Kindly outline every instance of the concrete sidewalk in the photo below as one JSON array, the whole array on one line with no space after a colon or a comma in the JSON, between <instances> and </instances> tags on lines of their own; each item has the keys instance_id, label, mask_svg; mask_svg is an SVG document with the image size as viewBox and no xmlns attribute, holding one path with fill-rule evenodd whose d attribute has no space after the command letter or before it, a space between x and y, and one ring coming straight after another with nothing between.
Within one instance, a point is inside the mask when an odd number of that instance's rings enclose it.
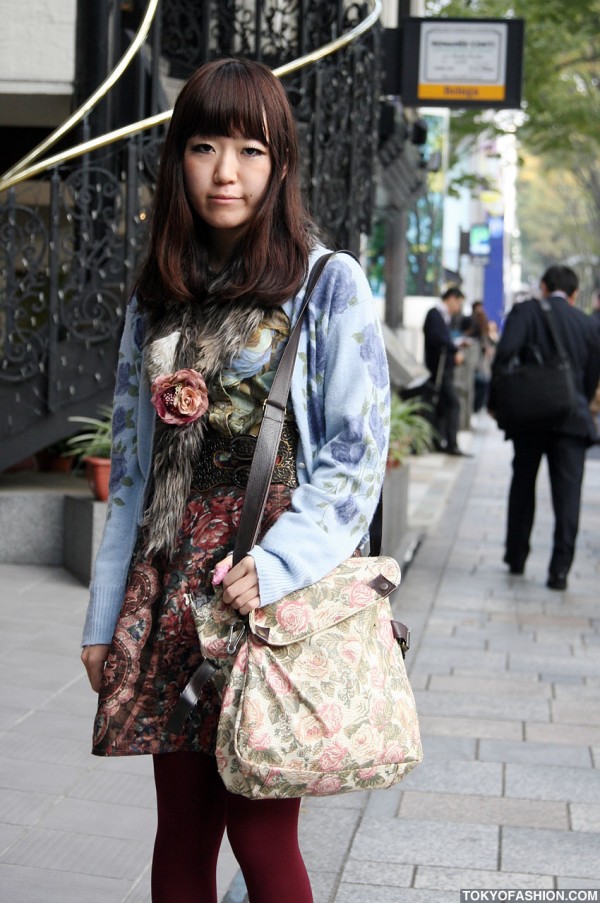
<instances>
[{"instance_id":1,"label":"concrete sidewalk","mask_svg":"<svg viewBox=\"0 0 600 903\"><path fill-rule=\"evenodd\" d=\"M425 760L397 789L304 802L301 820L301 839L317 903L458 903L460 888L600 888L600 680L598 584L600 575L600 459L588 461L577 556L566 594L544 588L552 521L545 473L540 474L536 525L526 577L510 578L501 562L511 447L493 426L473 436L474 460L431 455L411 462L411 527L425 529L426 537L406 574L396 601L398 615L413 628L413 646L408 661L421 719ZM102 760L88 755L94 702L79 661L78 648L87 591L62 569L0 565L0 901L11 903L147 903L149 899L149 866L155 823L153 787L149 757ZM219 863L221 896L229 903L241 903L245 892L227 846Z\"/></svg>"}]
</instances>

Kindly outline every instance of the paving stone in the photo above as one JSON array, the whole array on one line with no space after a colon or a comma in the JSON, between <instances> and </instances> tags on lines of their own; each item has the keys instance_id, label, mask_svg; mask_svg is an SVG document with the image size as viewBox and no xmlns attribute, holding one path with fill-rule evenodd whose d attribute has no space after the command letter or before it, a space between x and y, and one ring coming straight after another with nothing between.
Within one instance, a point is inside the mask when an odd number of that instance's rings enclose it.
<instances>
[{"instance_id":1,"label":"paving stone","mask_svg":"<svg viewBox=\"0 0 600 903\"><path fill-rule=\"evenodd\" d=\"M570 744L559 745L551 743L517 742L509 742L482 740L479 746L478 760L485 761L532 764L562 765L566 767L577 767L588 768L593 765L589 747Z\"/></svg>"},{"instance_id":2,"label":"paving stone","mask_svg":"<svg viewBox=\"0 0 600 903\"><path fill-rule=\"evenodd\" d=\"M456 894L460 889L550 889L554 887L554 880L545 874L533 875L522 873L509 873L505 872L446 868L437 868L426 866L421 866L417 869L414 886L418 888L424 888L454 890Z\"/></svg>"},{"instance_id":3,"label":"paving stone","mask_svg":"<svg viewBox=\"0 0 600 903\"><path fill-rule=\"evenodd\" d=\"M313 896L313 903L330 903L334 898L334 890L338 882L338 876L337 871L319 871L309 868L308 870ZM140 901L140 903L147 903L147 901Z\"/></svg>"},{"instance_id":4,"label":"paving stone","mask_svg":"<svg viewBox=\"0 0 600 903\"><path fill-rule=\"evenodd\" d=\"M2 822L11 825L32 825L36 823L44 811L52 807L56 799L52 794L28 792L20 790L4 789L0 788L0 810Z\"/></svg>"},{"instance_id":5,"label":"paving stone","mask_svg":"<svg viewBox=\"0 0 600 903\"><path fill-rule=\"evenodd\" d=\"M135 881L131 889L123 899L121 903L148 903L151 899L151 875L150 866Z\"/></svg>"},{"instance_id":6,"label":"paving stone","mask_svg":"<svg viewBox=\"0 0 600 903\"><path fill-rule=\"evenodd\" d=\"M380 818L386 817L393 818L397 815L403 791L399 785L385 790L374 791L369 794L369 798L363 811L366 816Z\"/></svg>"},{"instance_id":7,"label":"paving stone","mask_svg":"<svg viewBox=\"0 0 600 903\"><path fill-rule=\"evenodd\" d=\"M454 824L449 832L448 825L432 821L420 821L402 818L393 820L385 819L363 818L355 837L352 849L352 858L356 861L405 863L411 865L436 865L469 868L491 869L496 867L498 853L499 831L495 826Z\"/></svg>"},{"instance_id":8,"label":"paving stone","mask_svg":"<svg viewBox=\"0 0 600 903\"><path fill-rule=\"evenodd\" d=\"M503 828L501 851L501 869L512 872L549 873L558 876L577 875L578 877L600 879L599 839L597 835L591 834L512 827Z\"/></svg>"},{"instance_id":9,"label":"paving stone","mask_svg":"<svg viewBox=\"0 0 600 903\"><path fill-rule=\"evenodd\" d=\"M582 889L582 888L598 890L598 883L597 879L587 879L571 877L568 876L564 877L558 876L556 880L556 885L558 889Z\"/></svg>"},{"instance_id":10,"label":"paving stone","mask_svg":"<svg viewBox=\"0 0 600 903\"><path fill-rule=\"evenodd\" d=\"M23 834L26 829L25 826L2 823L0 823L0 856L4 854L18 839Z\"/></svg>"},{"instance_id":11,"label":"paving stone","mask_svg":"<svg viewBox=\"0 0 600 903\"><path fill-rule=\"evenodd\" d=\"M37 826L44 829L75 833L101 835L107 837L143 841L147 843L150 850L156 831L156 818L154 813L145 808L69 798L62 798L38 820Z\"/></svg>"},{"instance_id":12,"label":"paving stone","mask_svg":"<svg viewBox=\"0 0 600 903\"><path fill-rule=\"evenodd\" d=\"M497 719L504 717L511 721L516 719L544 721L550 718L549 702L544 699L510 695L506 697L496 696L491 698L487 695L473 692L463 694L426 691L416 691L415 696L419 714L439 715L450 711L459 716L471 716L475 718L484 718L488 715L493 715Z\"/></svg>"},{"instance_id":13,"label":"paving stone","mask_svg":"<svg viewBox=\"0 0 600 903\"><path fill-rule=\"evenodd\" d=\"M33 767L30 762L9 758L1 758L0 763L0 785L6 789L12 789L57 795L66 793L78 780L83 772L82 770L60 765L51 765L45 762L43 767Z\"/></svg>"},{"instance_id":14,"label":"paving stone","mask_svg":"<svg viewBox=\"0 0 600 903\"><path fill-rule=\"evenodd\" d=\"M593 726L548 724L532 722L526 722L525 727L525 737L527 741L544 742L555 744L564 744L583 745L600 744L600 728Z\"/></svg>"},{"instance_id":15,"label":"paving stone","mask_svg":"<svg viewBox=\"0 0 600 903\"><path fill-rule=\"evenodd\" d=\"M521 721L499 721L491 719L487 719L429 715L419 713L419 720L421 732L428 735L451 736L474 737L492 739L519 740L523 738L523 725Z\"/></svg>"},{"instance_id":16,"label":"paving stone","mask_svg":"<svg viewBox=\"0 0 600 903\"><path fill-rule=\"evenodd\" d=\"M572 829L576 831L595 832L600 834L600 805L596 804L574 803L569 806Z\"/></svg>"},{"instance_id":17,"label":"paving stone","mask_svg":"<svg viewBox=\"0 0 600 903\"><path fill-rule=\"evenodd\" d=\"M428 760L425 753L423 763L409 776L410 782L410 790L429 792L433 791L488 796L499 796L502 792L502 765L493 763Z\"/></svg>"},{"instance_id":18,"label":"paving stone","mask_svg":"<svg viewBox=\"0 0 600 903\"><path fill-rule=\"evenodd\" d=\"M593 769L570 768L534 765L518 765L508 764L506 770L505 796L515 798L557 800L563 800L567 802L600 802L600 772Z\"/></svg>"},{"instance_id":19,"label":"paving stone","mask_svg":"<svg viewBox=\"0 0 600 903\"><path fill-rule=\"evenodd\" d=\"M334 903L456 903L456 897L455 893L440 892L435 894L435 898L433 901L430 890L423 891L411 888L395 888L391 886L384 888L370 888L366 897L364 886L341 883L337 892Z\"/></svg>"},{"instance_id":20,"label":"paving stone","mask_svg":"<svg viewBox=\"0 0 600 903\"><path fill-rule=\"evenodd\" d=\"M566 675L578 677L584 677L589 675L600 676L600 662L597 655L592 651L588 652L579 652L577 656L547 657L541 653L524 655L518 652L509 654L509 670L516 672L526 672L551 673L557 675Z\"/></svg>"},{"instance_id":21,"label":"paving stone","mask_svg":"<svg viewBox=\"0 0 600 903\"><path fill-rule=\"evenodd\" d=\"M452 649L446 648L444 649L427 651L422 654L419 650L416 667L416 671L426 671L432 674L445 674L457 664L457 656ZM478 668L484 677L491 673L495 676L507 669L507 655L503 653L471 650L468 656L469 666Z\"/></svg>"},{"instance_id":22,"label":"paving stone","mask_svg":"<svg viewBox=\"0 0 600 903\"><path fill-rule=\"evenodd\" d=\"M551 718L553 722L565 724L600 725L600 707L596 704L577 704L571 701L553 701L551 704Z\"/></svg>"},{"instance_id":23,"label":"paving stone","mask_svg":"<svg viewBox=\"0 0 600 903\"><path fill-rule=\"evenodd\" d=\"M414 869L412 865L400 865L393 862L367 862L350 858L343 871L341 879L343 883L372 886L409 887L412 883Z\"/></svg>"},{"instance_id":24,"label":"paving stone","mask_svg":"<svg viewBox=\"0 0 600 903\"><path fill-rule=\"evenodd\" d=\"M486 637L481 635L461 634L455 634L452 638L451 643L452 649L485 651L487 647L487 641ZM438 650L448 648L449 642L448 637L433 634L428 630L420 646L421 653L430 654Z\"/></svg>"},{"instance_id":25,"label":"paving stone","mask_svg":"<svg viewBox=\"0 0 600 903\"><path fill-rule=\"evenodd\" d=\"M421 738L424 751L424 755L428 761L435 759L444 760L442 761L450 760L471 761L476 758L476 748L477 742L475 738L452 737L444 737L433 735L426 735L421 732Z\"/></svg>"},{"instance_id":26,"label":"paving stone","mask_svg":"<svg viewBox=\"0 0 600 903\"><path fill-rule=\"evenodd\" d=\"M146 865L151 854L148 844L135 841L104 837L90 834L77 834L31 828L0 857L0 861L23 866L34 866L40 869L115 878L135 878Z\"/></svg>"},{"instance_id":27,"label":"paving stone","mask_svg":"<svg viewBox=\"0 0 600 903\"><path fill-rule=\"evenodd\" d=\"M46 691L38 690L25 686L7 683L0 686L0 709L7 709L16 708L21 712L25 712L38 706L46 699L49 699L52 695L51 691Z\"/></svg>"},{"instance_id":28,"label":"paving stone","mask_svg":"<svg viewBox=\"0 0 600 903\"><path fill-rule=\"evenodd\" d=\"M2 707L0 709L0 730L5 731L15 726L27 715L28 711L27 709L22 709L11 707L10 708Z\"/></svg>"},{"instance_id":29,"label":"paving stone","mask_svg":"<svg viewBox=\"0 0 600 903\"><path fill-rule=\"evenodd\" d=\"M18 723L18 731L22 734L34 735L38 738L38 742L41 746L44 742L49 742L47 738L62 737L67 737L77 741L85 738L91 749L91 742L94 710L90 710L83 719L80 714L71 714L49 711L41 708L28 714Z\"/></svg>"},{"instance_id":30,"label":"paving stone","mask_svg":"<svg viewBox=\"0 0 600 903\"><path fill-rule=\"evenodd\" d=\"M337 808L335 812L335 818L329 811L322 809L316 809L311 812L310 819L301 819L299 829L300 845L307 862L311 862L311 867L317 870L330 871L333 863L340 866L344 859L351 843L361 814L359 810L353 810ZM323 838L327 838L326 844Z\"/></svg>"},{"instance_id":31,"label":"paving stone","mask_svg":"<svg viewBox=\"0 0 600 903\"><path fill-rule=\"evenodd\" d=\"M420 819L452 823L467 823L537 827L547 827L567 830L569 826L566 803L495 797L471 796L460 794L433 792L416 792L411 790L404 793L400 805L398 814L400 818Z\"/></svg>"},{"instance_id":32,"label":"paving stone","mask_svg":"<svg viewBox=\"0 0 600 903\"><path fill-rule=\"evenodd\" d=\"M91 736L84 741L74 742L71 738L55 737L51 744L41 743L39 737L21 734L16 728L0 733L0 757L14 758L26 761L41 763L52 763L83 768L89 767L91 759Z\"/></svg>"},{"instance_id":33,"label":"paving stone","mask_svg":"<svg viewBox=\"0 0 600 903\"><path fill-rule=\"evenodd\" d=\"M475 685L479 696L485 694L507 696L518 695L527 697L549 699L552 694L552 688L550 684L542 683L535 679L522 678L518 675L510 675L511 679L507 680L505 675L498 679L484 678L471 672L468 676L461 676L455 671L451 676L433 675L429 681L428 690L468 694L473 692Z\"/></svg>"},{"instance_id":34,"label":"paving stone","mask_svg":"<svg viewBox=\"0 0 600 903\"><path fill-rule=\"evenodd\" d=\"M153 781L151 777L132 775L125 772L110 772L97 769L82 777L69 791L69 797L108 803L137 806L143 808L155 809L155 793Z\"/></svg>"},{"instance_id":35,"label":"paving stone","mask_svg":"<svg viewBox=\"0 0 600 903\"><path fill-rule=\"evenodd\" d=\"M373 794L368 791L357 791L336 796L316 797L310 797L308 796L303 798L301 812L305 813L316 808L326 809L333 814L337 808L345 809L358 809L362 811ZM385 794L394 794L398 788L394 788L372 792L376 795Z\"/></svg>"},{"instance_id":36,"label":"paving stone","mask_svg":"<svg viewBox=\"0 0 600 903\"><path fill-rule=\"evenodd\" d=\"M66 876L64 872L56 872L40 868L24 867L2 864L1 870L3 899L8 903L111 903L123 900L131 885L129 881L112 878L100 878L92 876L73 874Z\"/></svg>"}]
</instances>

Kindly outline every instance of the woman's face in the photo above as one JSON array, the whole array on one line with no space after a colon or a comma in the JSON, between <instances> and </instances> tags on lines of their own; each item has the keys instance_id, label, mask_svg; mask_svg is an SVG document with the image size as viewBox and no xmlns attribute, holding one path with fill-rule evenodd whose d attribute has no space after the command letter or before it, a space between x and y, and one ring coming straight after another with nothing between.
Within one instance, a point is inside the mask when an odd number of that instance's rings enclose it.
<instances>
[{"instance_id":1,"label":"woman's face","mask_svg":"<svg viewBox=\"0 0 600 903\"><path fill-rule=\"evenodd\" d=\"M272 169L270 151L266 145L257 140L240 137L214 137L198 135L190 138L186 144L183 160L183 176L188 199L195 212L206 224L215 239L237 242L245 232L266 192Z\"/></svg>"}]
</instances>

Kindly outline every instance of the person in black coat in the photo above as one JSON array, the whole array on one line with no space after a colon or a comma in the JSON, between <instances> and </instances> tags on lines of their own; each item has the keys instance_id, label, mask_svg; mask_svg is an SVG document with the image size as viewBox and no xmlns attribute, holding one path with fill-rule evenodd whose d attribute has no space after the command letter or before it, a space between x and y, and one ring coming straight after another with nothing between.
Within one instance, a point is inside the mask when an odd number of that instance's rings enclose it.
<instances>
[{"instance_id":1,"label":"person in black coat","mask_svg":"<svg viewBox=\"0 0 600 903\"><path fill-rule=\"evenodd\" d=\"M543 297L549 302L553 319L572 367L576 388L576 403L570 412L557 424L550 423L520 430L506 430L506 438L512 439L514 448L513 473L509 495L505 555L504 560L513 574L523 574L530 547L529 541L535 515L535 486L538 469L543 455L547 458L555 523L552 552L549 563L547 587L563 591L567 586L567 576L573 560L579 521L581 487L583 478L586 449L594 441L594 426L588 405L600 378L600 336L590 318L573 306L578 289L577 275L568 267L556 265L545 271L540 283ZM528 346L537 345L545 361L554 355L554 345L538 300L530 299L515 305L508 315L493 364L489 409L493 414L495 402L494 375L516 355L523 356Z\"/></svg>"},{"instance_id":2,"label":"person in black coat","mask_svg":"<svg viewBox=\"0 0 600 903\"><path fill-rule=\"evenodd\" d=\"M452 339L449 326L452 319L460 313L465 295L456 287L451 287L443 294L440 302L429 310L424 321L425 363L434 383L439 384L439 394L434 412L434 424L439 437L439 450L451 455L466 456L460 449L457 442L457 436L460 412L460 403L454 385L454 367L464 362L464 357L457 344Z\"/></svg>"}]
</instances>

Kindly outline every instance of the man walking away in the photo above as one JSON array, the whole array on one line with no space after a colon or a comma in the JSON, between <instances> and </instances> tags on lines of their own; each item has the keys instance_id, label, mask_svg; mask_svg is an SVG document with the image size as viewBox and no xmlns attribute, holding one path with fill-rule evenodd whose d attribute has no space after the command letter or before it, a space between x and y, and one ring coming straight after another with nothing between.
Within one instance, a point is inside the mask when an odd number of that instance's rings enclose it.
<instances>
[{"instance_id":1,"label":"man walking away","mask_svg":"<svg viewBox=\"0 0 600 903\"><path fill-rule=\"evenodd\" d=\"M567 576L573 560L579 521L581 488L587 447L593 442L594 428L589 406L600 376L600 340L598 331L588 316L573 306L578 290L578 278L571 268L555 264L545 271L540 284L542 296L548 300L553 320L572 368L576 389L576 404L559 424L536 424L533 428L507 431L506 437L512 439L514 448L513 472L509 495L505 555L504 559L512 574L523 574L530 547L529 541L535 514L535 483L542 455L547 458L555 523L552 552L549 563L547 586L554 590L566 590ZM545 361L552 356L555 347L538 300L530 299L513 307L507 318L494 360L489 408L494 411L494 374L516 355L522 357L531 346L537 346Z\"/></svg>"},{"instance_id":2,"label":"man walking away","mask_svg":"<svg viewBox=\"0 0 600 903\"><path fill-rule=\"evenodd\" d=\"M450 328L451 319L460 313L465 295L456 287L451 287L443 294L441 300L427 312L423 328L425 344L425 363L435 383L441 376L434 423L439 436L440 450L450 455L470 457L459 449L457 439L460 411L460 403L454 385L454 367L464 363L464 356L451 337Z\"/></svg>"}]
</instances>

